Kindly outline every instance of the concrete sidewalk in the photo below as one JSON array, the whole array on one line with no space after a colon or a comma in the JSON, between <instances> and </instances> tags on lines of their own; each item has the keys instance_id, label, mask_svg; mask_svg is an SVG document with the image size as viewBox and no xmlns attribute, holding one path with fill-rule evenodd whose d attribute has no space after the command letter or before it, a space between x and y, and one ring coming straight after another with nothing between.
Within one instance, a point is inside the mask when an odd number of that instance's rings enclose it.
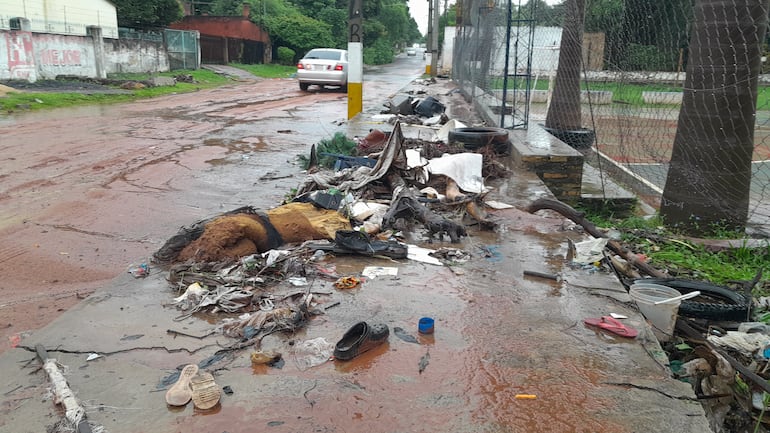
<instances>
[{"instance_id":1,"label":"concrete sidewalk","mask_svg":"<svg viewBox=\"0 0 770 433\"><path fill-rule=\"evenodd\" d=\"M124 274L43 329L23 341L23 346L0 355L0 432L46 432L63 417L47 393L47 379L30 349L40 342L67 370L67 381L85 407L89 421L111 433L166 432L470 432L710 432L705 414L690 385L671 378L656 339L613 275L564 265L567 240L582 241L586 237L558 215L541 212L534 216L521 210L529 201L551 194L535 175L512 165L511 177L494 182L489 198L512 204L515 208L493 212L501 227L496 233L472 228L460 244L436 243L423 246L461 248L474 255L469 262L449 267L354 256L328 258L341 275L359 274L366 265L398 267L398 277L378 277L351 291L336 290L329 281L315 280L312 287L321 308L330 307L293 334L276 333L262 340L262 349L282 352L285 363L282 368L251 366L251 348L226 353L223 359L200 367L214 373L218 385L232 388L213 411L200 412L191 403L181 408L166 407L162 382L184 364L202 364L233 340L216 333L201 339L168 333L168 329L197 337L208 334L222 317L209 314L174 321L181 311L166 306L174 296L163 270L155 268L144 280ZM321 337L334 344L354 322L386 323L392 331L388 343L347 362L331 361L305 370L293 348L300 341ZM585 326L581 320L613 312L630 316L624 323L641 331L637 339L625 339ZM436 318L436 332L429 336L416 335L417 318L427 315ZM379 125L364 114L349 124L350 136ZM560 282L523 276L525 269L560 275ZM417 337L419 345L403 341L394 334L396 326ZM92 352L103 356L91 361L85 360ZM535 399L518 399L519 394L535 395ZM418 135L424 130L415 128L406 133Z\"/></svg>"}]
</instances>

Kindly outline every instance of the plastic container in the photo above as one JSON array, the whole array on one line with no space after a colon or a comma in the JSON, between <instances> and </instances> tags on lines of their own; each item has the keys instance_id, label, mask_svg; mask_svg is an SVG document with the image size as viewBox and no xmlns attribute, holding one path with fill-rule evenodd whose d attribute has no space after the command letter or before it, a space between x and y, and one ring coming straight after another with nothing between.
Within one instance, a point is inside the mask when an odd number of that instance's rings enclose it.
<instances>
[{"instance_id":1,"label":"plastic container","mask_svg":"<svg viewBox=\"0 0 770 433\"><path fill-rule=\"evenodd\" d=\"M418 326L418 332L421 334L432 334L434 331L434 319L429 317L423 317L419 319Z\"/></svg>"},{"instance_id":2,"label":"plastic container","mask_svg":"<svg viewBox=\"0 0 770 433\"><path fill-rule=\"evenodd\" d=\"M636 283L631 286L629 292L630 297L634 300L640 311L651 324L655 335L660 342L665 342L669 341L673 334L676 322L679 306L682 301L676 301L655 305L655 302L660 301L678 296L682 296L680 292L670 287L662 285L650 283Z\"/></svg>"}]
</instances>

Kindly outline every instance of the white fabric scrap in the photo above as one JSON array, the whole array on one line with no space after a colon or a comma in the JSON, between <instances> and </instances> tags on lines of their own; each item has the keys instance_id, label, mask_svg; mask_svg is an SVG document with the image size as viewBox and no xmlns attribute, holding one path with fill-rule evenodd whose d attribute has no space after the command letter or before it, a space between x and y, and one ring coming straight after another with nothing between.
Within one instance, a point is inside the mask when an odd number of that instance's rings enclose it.
<instances>
[{"instance_id":1,"label":"white fabric scrap","mask_svg":"<svg viewBox=\"0 0 770 433\"><path fill-rule=\"evenodd\" d=\"M371 115L371 120L376 121L382 122L386 122L386 123L396 116L395 114L376 114L372 116Z\"/></svg>"},{"instance_id":2,"label":"white fabric scrap","mask_svg":"<svg viewBox=\"0 0 770 433\"><path fill-rule=\"evenodd\" d=\"M444 175L452 179L457 183L461 190L472 193L480 193L484 191L482 172L483 155L475 153L460 153L458 154L446 154L439 158L435 158L430 160L427 168L430 173Z\"/></svg>"},{"instance_id":3,"label":"white fabric scrap","mask_svg":"<svg viewBox=\"0 0 770 433\"><path fill-rule=\"evenodd\" d=\"M504 209L509 209L515 207L509 204L497 201L490 200L484 202L485 205L493 209L501 210Z\"/></svg>"},{"instance_id":4,"label":"white fabric scrap","mask_svg":"<svg viewBox=\"0 0 770 433\"><path fill-rule=\"evenodd\" d=\"M308 284L306 277L291 277L287 280L291 285L300 287L303 286L307 286Z\"/></svg>"},{"instance_id":5,"label":"white fabric scrap","mask_svg":"<svg viewBox=\"0 0 770 433\"><path fill-rule=\"evenodd\" d=\"M428 160L421 156L420 151L416 149L407 149L405 151L407 166L408 169L423 167L428 164Z\"/></svg>"},{"instance_id":6,"label":"white fabric scrap","mask_svg":"<svg viewBox=\"0 0 770 433\"><path fill-rule=\"evenodd\" d=\"M277 260L284 256L288 255L291 252L287 250L277 250L273 249L266 252L262 254L263 257L267 257L266 263L266 267L272 266Z\"/></svg>"},{"instance_id":7,"label":"white fabric scrap","mask_svg":"<svg viewBox=\"0 0 770 433\"><path fill-rule=\"evenodd\" d=\"M439 141L448 142L448 136L449 132L454 130L458 128L463 128L467 126L459 121L455 119L451 119L441 127L438 131L433 138L433 141Z\"/></svg>"},{"instance_id":8,"label":"white fabric scrap","mask_svg":"<svg viewBox=\"0 0 770 433\"><path fill-rule=\"evenodd\" d=\"M573 261L580 264L587 264L602 260L603 258L603 252L608 240L607 238L592 238L592 239L581 242L575 244L576 255Z\"/></svg>"},{"instance_id":9,"label":"white fabric scrap","mask_svg":"<svg viewBox=\"0 0 770 433\"><path fill-rule=\"evenodd\" d=\"M736 350L747 356L750 356L757 351L761 351L770 344L770 336L762 333L748 333L737 331L727 331L726 335L722 336L711 335L707 337L707 340L724 348L728 348Z\"/></svg>"},{"instance_id":10,"label":"white fabric scrap","mask_svg":"<svg viewBox=\"0 0 770 433\"><path fill-rule=\"evenodd\" d=\"M370 217L376 214L384 215L388 210L389 206L381 203L359 201L355 202L351 208L351 213L354 219L360 222L362 222L366 220Z\"/></svg>"},{"instance_id":11,"label":"white fabric scrap","mask_svg":"<svg viewBox=\"0 0 770 433\"><path fill-rule=\"evenodd\" d=\"M409 244L408 246L407 259L413 260L429 264L438 265L440 266L443 265L440 260L430 255L430 254L436 251L427 248L423 248L418 246Z\"/></svg>"},{"instance_id":12,"label":"white fabric scrap","mask_svg":"<svg viewBox=\"0 0 770 433\"><path fill-rule=\"evenodd\" d=\"M394 267L370 266L368 266L363 269L362 274L363 276L374 279L379 276L397 276L398 272L398 268Z\"/></svg>"}]
</instances>

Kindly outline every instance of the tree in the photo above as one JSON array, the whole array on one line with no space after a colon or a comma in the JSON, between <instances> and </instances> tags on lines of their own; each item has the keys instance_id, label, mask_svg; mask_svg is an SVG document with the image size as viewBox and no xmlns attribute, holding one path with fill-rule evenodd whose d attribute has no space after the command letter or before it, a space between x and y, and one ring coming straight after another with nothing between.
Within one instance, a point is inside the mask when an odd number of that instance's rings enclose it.
<instances>
[{"instance_id":1,"label":"tree","mask_svg":"<svg viewBox=\"0 0 770 433\"><path fill-rule=\"evenodd\" d=\"M242 12L243 8L243 0L215 0L211 5L210 14L216 16L240 16Z\"/></svg>"},{"instance_id":2,"label":"tree","mask_svg":"<svg viewBox=\"0 0 770 433\"><path fill-rule=\"evenodd\" d=\"M333 40L330 27L329 25L318 20L301 15L282 15L284 16L269 17L266 21L266 25L275 46L285 46L295 50L298 56L302 56L310 50L319 47L329 47L333 45Z\"/></svg>"},{"instance_id":3,"label":"tree","mask_svg":"<svg viewBox=\"0 0 770 433\"><path fill-rule=\"evenodd\" d=\"M521 19L530 20L534 20L536 26L556 27L562 25L562 12L564 10L560 7L553 7L551 6L543 0L531 0L520 7L520 11Z\"/></svg>"},{"instance_id":4,"label":"tree","mask_svg":"<svg viewBox=\"0 0 770 433\"><path fill-rule=\"evenodd\" d=\"M758 77L761 66L761 47L767 29L769 0L697 0L694 11L694 25L689 46L690 51L682 102L674 144L661 204L660 213L667 227L676 227L695 235L705 234L719 227L729 229L744 230L748 214Z\"/></svg>"},{"instance_id":5,"label":"tree","mask_svg":"<svg viewBox=\"0 0 770 433\"><path fill-rule=\"evenodd\" d=\"M180 20L183 15L183 9L180 3L176 0L114 0L119 26L133 28L153 28L164 27L173 22Z\"/></svg>"},{"instance_id":6,"label":"tree","mask_svg":"<svg viewBox=\"0 0 770 433\"><path fill-rule=\"evenodd\" d=\"M565 4L566 12L561 37L559 58L552 97L546 116L545 127L555 130L568 131L580 130L582 125L582 115L580 101L580 79L582 60L582 46L585 0L566 0Z\"/></svg>"}]
</instances>

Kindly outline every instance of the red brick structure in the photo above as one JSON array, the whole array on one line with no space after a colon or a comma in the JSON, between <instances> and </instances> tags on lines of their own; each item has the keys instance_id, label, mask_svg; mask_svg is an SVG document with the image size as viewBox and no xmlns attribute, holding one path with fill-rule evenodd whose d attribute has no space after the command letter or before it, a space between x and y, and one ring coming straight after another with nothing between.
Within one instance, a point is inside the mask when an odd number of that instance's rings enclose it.
<instances>
[{"instance_id":1,"label":"red brick structure","mask_svg":"<svg viewBox=\"0 0 770 433\"><path fill-rule=\"evenodd\" d=\"M200 33L201 53L201 63L213 63L224 64L235 62L247 64L264 63L270 63L272 59L272 48L269 36L264 30L249 20L249 4L244 4L242 16L185 16L182 21L171 24L169 28L181 30L196 30Z\"/></svg>"}]
</instances>

